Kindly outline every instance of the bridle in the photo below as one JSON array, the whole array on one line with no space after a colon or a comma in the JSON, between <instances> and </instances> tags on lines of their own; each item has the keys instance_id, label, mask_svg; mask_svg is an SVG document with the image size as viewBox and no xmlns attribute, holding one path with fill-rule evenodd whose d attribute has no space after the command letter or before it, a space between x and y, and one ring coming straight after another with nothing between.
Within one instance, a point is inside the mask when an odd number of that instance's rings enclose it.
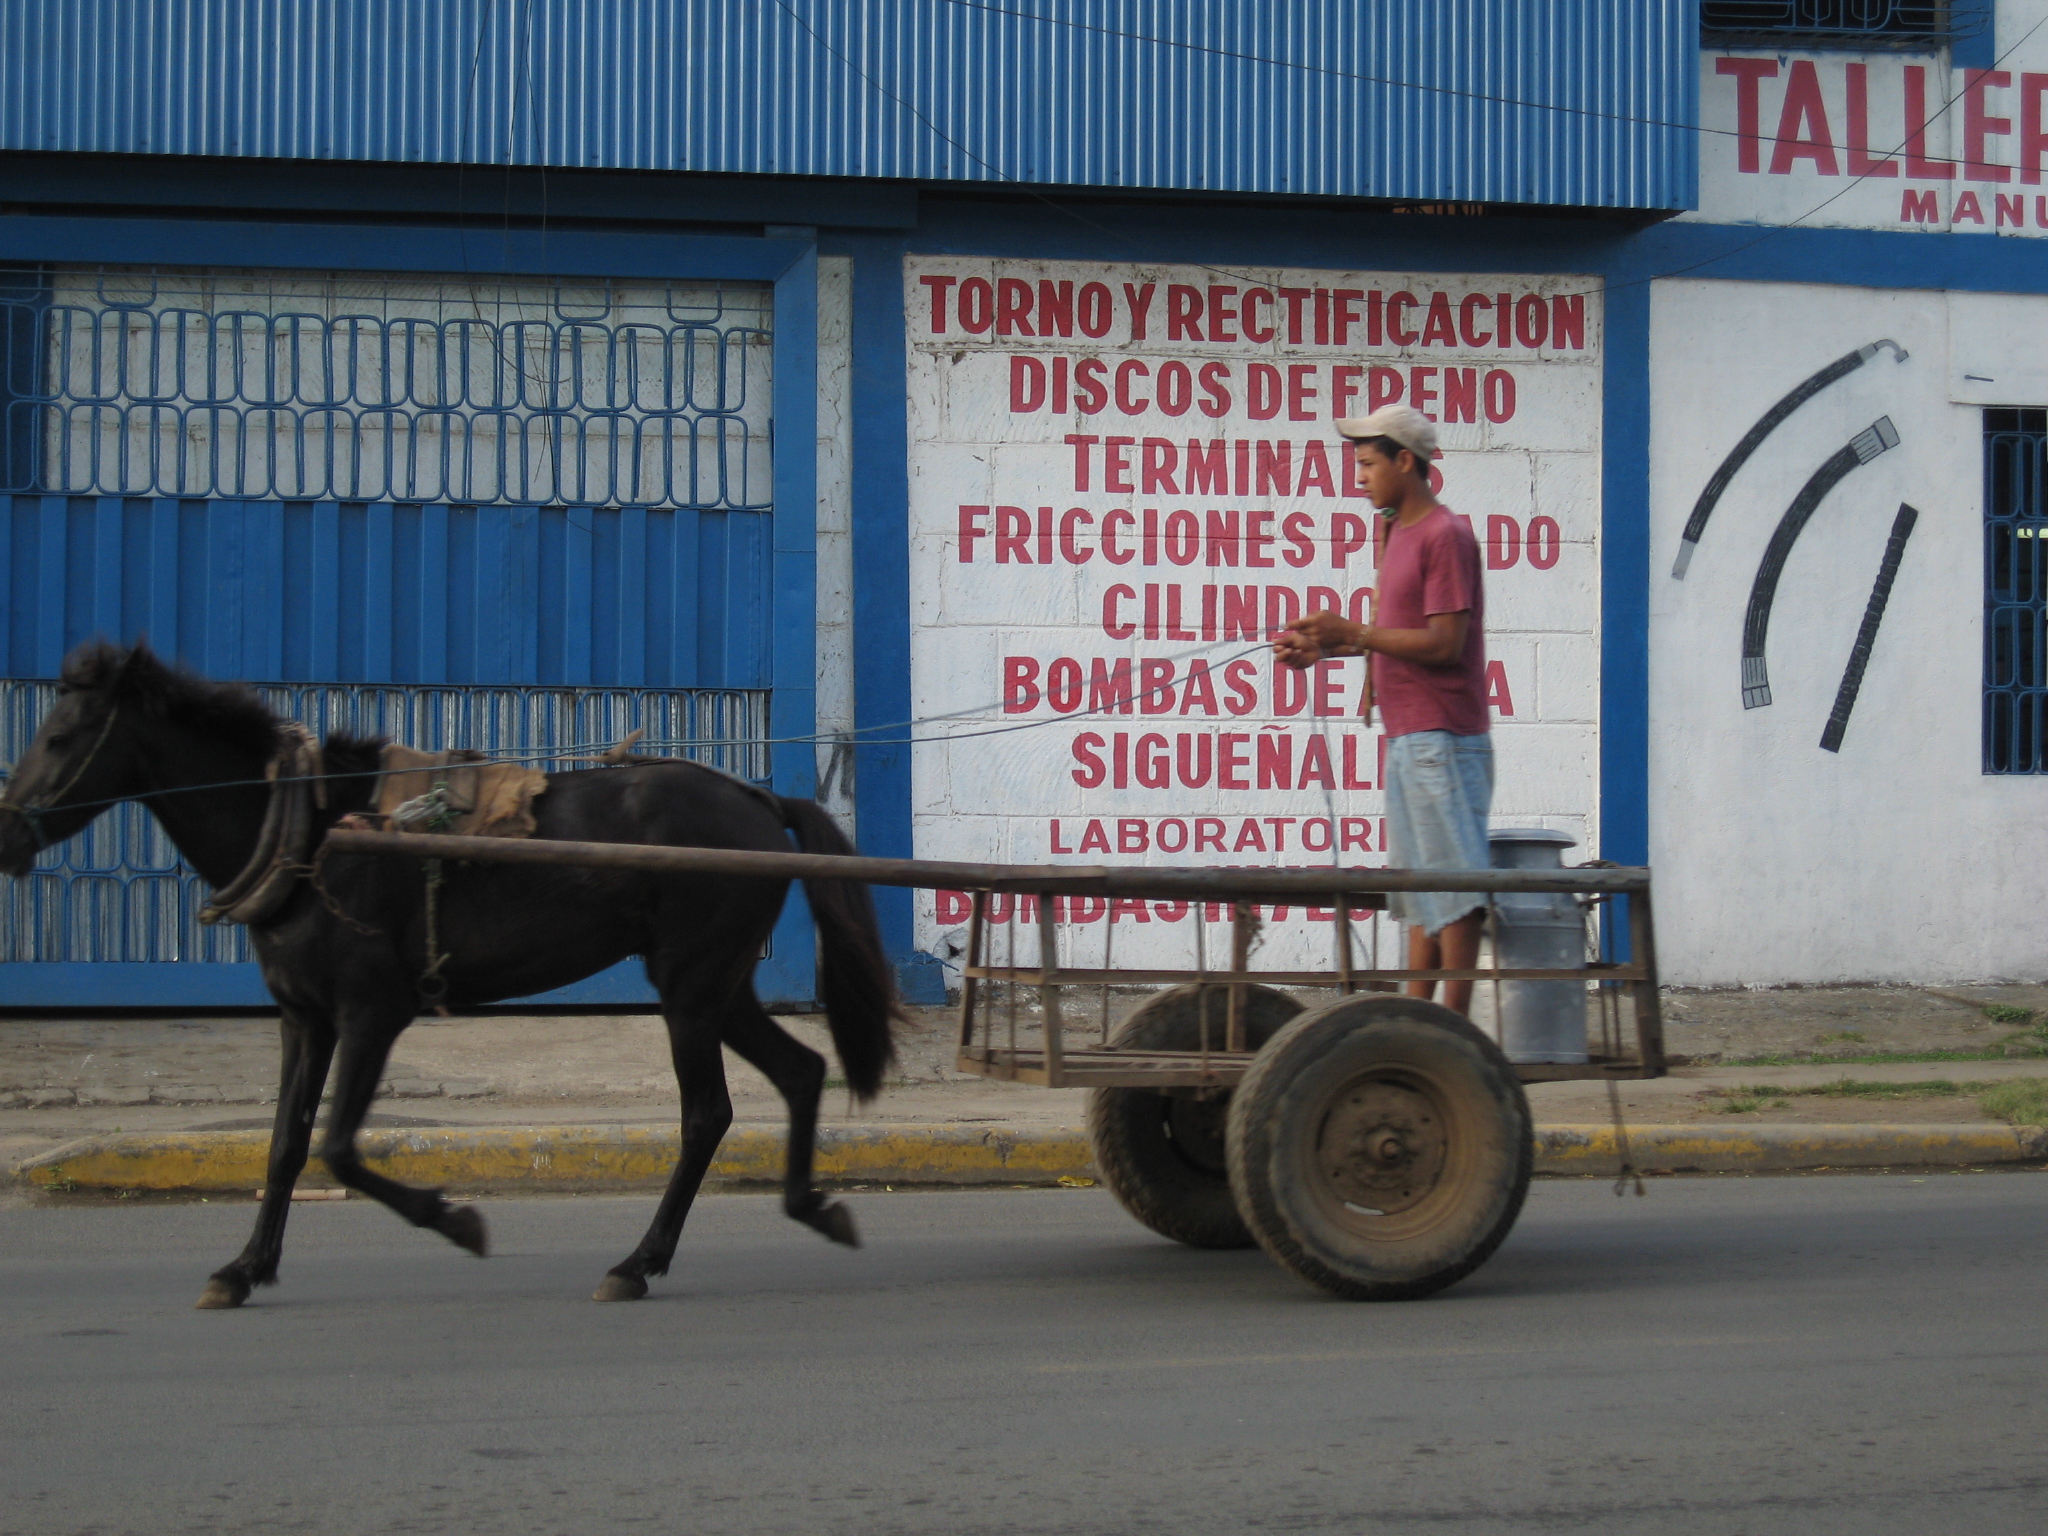
<instances>
[{"instance_id":1,"label":"bridle","mask_svg":"<svg viewBox=\"0 0 2048 1536\"><path fill-rule=\"evenodd\" d=\"M28 829L39 853L50 845L43 829L43 818L49 812L63 808L59 803L82 779L105 745L118 718L119 706L117 702L109 709L107 717L92 747L69 776L56 790L42 798L39 804L29 805L17 804L0 796L0 811L9 812L21 818Z\"/></svg>"}]
</instances>

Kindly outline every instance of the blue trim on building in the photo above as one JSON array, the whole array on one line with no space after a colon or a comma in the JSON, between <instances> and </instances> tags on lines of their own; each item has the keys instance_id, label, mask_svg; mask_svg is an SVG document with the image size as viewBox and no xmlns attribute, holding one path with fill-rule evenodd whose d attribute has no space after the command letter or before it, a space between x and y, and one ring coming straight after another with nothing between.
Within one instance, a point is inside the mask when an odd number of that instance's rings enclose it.
<instances>
[{"instance_id":1,"label":"blue trim on building","mask_svg":"<svg viewBox=\"0 0 2048 1536\"><path fill-rule=\"evenodd\" d=\"M42 360L39 355L37 327L26 322L34 312L46 310L51 298L47 274L34 267L0 269L0 299L7 306L0 309L0 324L0 487L30 482L40 454L31 413L11 411L12 402L22 393L34 393L41 383Z\"/></svg>"},{"instance_id":2,"label":"blue trim on building","mask_svg":"<svg viewBox=\"0 0 2048 1536\"><path fill-rule=\"evenodd\" d=\"M257 964L71 963L11 963L0 969L5 978L0 1007L15 1009L91 1008L276 1008ZM525 1006L646 1006L653 996L641 960L626 960L571 986L519 1000Z\"/></svg>"},{"instance_id":3,"label":"blue trim on building","mask_svg":"<svg viewBox=\"0 0 2048 1536\"><path fill-rule=\"evenodd\" d=\"M1600 798L1598 849L1600 857L1622 864L1648 864L1648 762L1650 518L1649 489L1651 427L1648 384L1650 357L1650 287L1639 282L1610 291L1604 307L1602 458Z\"/></svg>"},{"instance_id":4,"label":"blue trim on building","mask_svg":"<svg viewBox=\"0 0 2048 1536\"><path fill-rule=\"evenodd\" d=\"M907 357L903 265L905 241L887 237L851 237L834 243L832 250L853 257L851 375L853 615L856 729L872 736L855 751L856 816L865 852L906 858L913 853L911 754L901 723L913 716L909 570ZM897 964L903 995L912 1002L943 1002L945 986L938 962L915 949L915 892L879 888L874 892L885 945Z\"/></svg>"},{"instance_id":5,"label":"blue trim on building","mask_svg":"<svg viewBox=\"0 0 2048 1536\"><path fill-rule=\"evenodd\" d=\"M770 737L783 741L816 733L816 564L818 333L817 252L813 241L804 240L800 253L777 278L774 287L773 458L775 515L772 584L772 671ZM756 986L766 999L780 1001L815 1000L815 933L800 887L793 886L773 936L770 956L756 969ZM779 795L806 799L815 797L815 750L807 744L771 748L771 785Z\"/></svg>"},{"instance_id":6,"label":"blue trim on building","mask_svg":"<svg viewBox=\"0 0 2048 1536\"><path fill-rule=\"evenodd\" d=\"M439 221L467 218L498 226L509 220L693 223L724 225L788 223L817 227L899 229L915 225L919 192L914 184L898 181L849 181L637 171L557 171L521 166L429 165L216 157L54 152L0 152L0 202L65 206L103 205L131 216L141 209L222 209L244 218L299 211L324 217L370 215L417 217Z\"/></svg>"},{"instance_id":7,"label":"blue trim on building","mask_svg":"<svg viewBox=\"0 0 2048 1536\"><path fill-rule=\"evenodd\" d=\"M1990 69L1998 58L1998 45L1994 6L1993 17L1987 19L1982 29L1971 36L1959 39L1950 46L1950 63L1957 68Z\"/></svg>"},{"instance_id":8,"label":"blue trim on building","mask_svg":"<svg viewBox=\"0 0 2048 1536\"><path fill-rule=\"evenodd\" d=\"M138 218L8 213L0 216L0 261L177 266L234 266L433 273L724 279L774 282L812 247L804 240L693 233L543 229L474 229L398 224L245 221L228 219Z\"/></svg>"}]
</instances>

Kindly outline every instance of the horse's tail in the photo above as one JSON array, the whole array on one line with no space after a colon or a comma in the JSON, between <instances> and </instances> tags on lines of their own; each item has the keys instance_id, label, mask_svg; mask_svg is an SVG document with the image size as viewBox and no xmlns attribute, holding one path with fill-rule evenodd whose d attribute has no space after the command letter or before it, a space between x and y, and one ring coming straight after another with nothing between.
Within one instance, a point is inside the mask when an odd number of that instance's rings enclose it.
<instances>
[{"instance_id":1,"label":"horse's tail","mask_svg":"<svg viewBox=\"0 0 2048 1536\"><path fill-rule=\"evenodd\" d=\"M883 948L871 895L865 883L823 878L803 881L820 942L819 984L830 1030L849 1086L860 1100L871 1099L880 1089L884 1072L897 1059L891 1024L900 1016L893 974ZM803 852L848 855L858 852L828 815L815 801L782 797L781 804L789 826Z\"/></svg>"}]
</instances>

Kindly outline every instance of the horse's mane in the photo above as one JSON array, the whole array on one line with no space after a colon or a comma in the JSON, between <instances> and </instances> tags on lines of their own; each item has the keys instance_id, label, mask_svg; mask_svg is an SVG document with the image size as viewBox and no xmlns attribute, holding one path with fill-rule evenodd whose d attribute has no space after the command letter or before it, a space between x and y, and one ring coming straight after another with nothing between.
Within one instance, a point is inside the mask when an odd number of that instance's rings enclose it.
<instances>
[{"instance_id":1,"label":"horse's mane","mask_svg":"<svg viewBox=\"0 0 2048 1536\"><path fill-rule=\"evenodd\" d=\"M282 719L252 690L242 683L213 681L158 657L144 642L127 649L101 640L78 647L65 661L60 680L65 691L96 694L137 706L156 718L205 731L261 759L276 751ZM375 770L385 738L338 731L325 737L322 748L330 774L361 775ZM337 785L342 803L368 802L371 779L342 777Z\"/></svg>"}]
</instances>

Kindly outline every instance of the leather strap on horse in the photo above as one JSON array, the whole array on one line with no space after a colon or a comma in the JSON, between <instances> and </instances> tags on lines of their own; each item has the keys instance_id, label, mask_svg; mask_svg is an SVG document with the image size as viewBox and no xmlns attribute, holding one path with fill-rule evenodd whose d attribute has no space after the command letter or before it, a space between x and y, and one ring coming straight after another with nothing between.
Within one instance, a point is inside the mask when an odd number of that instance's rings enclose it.
<instances>
[{"instance_id":1,"label":"leather strap on horse","mask_svg":"<svg viewBox=\"0 0 2048 1536\"><path fill-rule=\"evenodd\" d=\"M230 884L215 893L199 914L201 924L235 923L254 926L274 915L287 899L295 882L308 871L304 861L310 850L314 806L327 803L319 741L302 725L289 721L280 727L280 746L264 772L271 786L267 810L250 860Z\"/></svg>"}]
</instances>

